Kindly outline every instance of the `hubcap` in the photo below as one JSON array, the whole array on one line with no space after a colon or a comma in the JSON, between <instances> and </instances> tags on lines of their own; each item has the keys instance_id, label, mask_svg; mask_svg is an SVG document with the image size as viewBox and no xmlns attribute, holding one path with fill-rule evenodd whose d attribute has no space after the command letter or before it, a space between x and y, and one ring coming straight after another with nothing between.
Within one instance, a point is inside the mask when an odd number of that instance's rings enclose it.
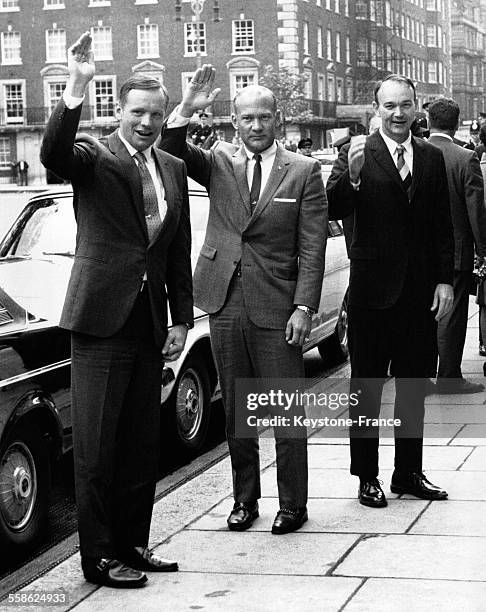
<instances>
[{"instance_id":1,"label":"hubcap","mask_svg":"<svg viewBox=\"0 0 486 612\"><path fill-rule=\"evenodd\" d=\"M178 430L182 438L189 441L195 438L198 433L202 419L204 409L203 404L204 400L203 396L202 385L199 375L194 369L187 369L180 381L177 393L176 413L177 425Z\"/></svg>"},{"instance_id":2,"label":"hubcap","mask_svg":"<svg viewBox=\"0 0 486 612\"><path fill-rule=\"evenodd\" d=\"M37 482L35 465L33 457L27 445L17 440L9 446L1 459L0 470L0 512L11 531L21 531L30 520L34 508L37 490Z\"/></svg>"}]
</instances>

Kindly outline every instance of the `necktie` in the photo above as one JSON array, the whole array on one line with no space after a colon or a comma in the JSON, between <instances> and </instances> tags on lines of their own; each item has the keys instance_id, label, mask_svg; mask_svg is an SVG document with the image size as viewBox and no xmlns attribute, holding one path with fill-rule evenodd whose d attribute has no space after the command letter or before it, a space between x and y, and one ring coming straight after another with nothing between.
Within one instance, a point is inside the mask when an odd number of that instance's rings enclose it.
<instances>
[{"instance_id":1,"label":"necktie","mask_svg":"<svg viewBox=\"0 0 486 612\"><path fill-rule=\"evenodd\" d=\"M262 158L260 154L256 154L252 157L255 161L253 176L250 193L250 205L251 213L252 215L257 204L260 194L262 174L261 165L261 160Z\"/></svg>"},{"instance_id":2,"label":"necktie","mask_svg":"<svg viewBox=\"0 0 486 612\"><path fill-rule=\"evenodd\" d=\"M404 159L404 153L405 147L402 145L397 145L396 152L397 150L397 169L399 173L404 186L407 192L410 201L410 191L412 180L410 170Z\"/></svg>"},{"instance_id":3,"label":"necktie","mask_svg":"<svg viewBox=\"0 0 486 612\"><path fill-rule=\"evenodd\" d=\"M146 164L146 159L143 153L137 152L134 156L138 163L138 168L140 173L142 185L145 217L149 241L151 241L158 231L161 224L161 220L159 212L157 195L152 178Z\"/></svg>"}]
</instances>

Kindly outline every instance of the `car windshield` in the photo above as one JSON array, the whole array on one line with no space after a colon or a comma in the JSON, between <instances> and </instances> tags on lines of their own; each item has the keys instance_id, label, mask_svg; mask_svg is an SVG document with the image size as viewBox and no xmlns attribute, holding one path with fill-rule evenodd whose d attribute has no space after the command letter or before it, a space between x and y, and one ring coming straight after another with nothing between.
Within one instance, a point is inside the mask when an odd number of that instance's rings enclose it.
<instances>
[{"instance_id":1,"label":"car windshield","mask_svg":"<svg viewBox=\"0 0 486 612\"><path fill-rule=\"evenodd\" d=\"M7 257L38 258L57 255L70 257L74 255L76 225L74 219L74 214L70 199L50 199L34 203L28 214L24 215L19 221L23 227L19 233L18 239L14 241L6 254Z\"/></svg>"}]
</instances>

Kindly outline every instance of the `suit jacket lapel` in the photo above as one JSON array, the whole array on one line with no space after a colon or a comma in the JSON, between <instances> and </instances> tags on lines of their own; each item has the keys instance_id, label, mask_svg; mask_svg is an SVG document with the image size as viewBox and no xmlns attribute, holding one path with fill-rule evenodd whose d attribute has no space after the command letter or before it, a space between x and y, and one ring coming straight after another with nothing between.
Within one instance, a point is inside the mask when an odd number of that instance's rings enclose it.
<instances>
[{"instance_id":1,"label":"suit jacket lapel","mask_svg":"<svg viewBox=\"0 0 486 612\"><path fill-rule=\"evenodd\" d=\"M249 216L251 214L250 203L250 195L246 173L247 161L247 156L242 145L234 154L232 158L233 170L240 195Z\"/></svg>"},{"instance_id":2,"label":"suit jacket lapel","mask_svg":"<svg viewBox=\"0 0 486 612\"><path fill-rule=\"evenodd\" d=\"M108 147L112 153L116 155L120 161L123 167L123 175L126 179L129 185L132 196L132 200L135 212L144 233L148 241L147 227L146 227L142 188L140 176L137 165L129 153L127 149L118 136L117 132L114 132L108 136Z\"/></svg>"},{"instance_id":3,"label":"suit jacket lapel","mask_svg":"<svg viewBox=\"0 0 486 612\"><path fill-rule=\"evenodd\" d=\"M255 219L259 217L270 202L274 194L287 172L290 162L287 156L287 153L283 147L277 144L277 150L271 171L265 187L261 194L256 207L248 225L250 225Z\"/></svg>"},{"instance_id":4,"label":"suit jacket lapel","mask_svg":"<svg viewBox=\"0 0 486 612\"><path fill-rule=\"evenodd\" d=\"M379 132L376 132L368 138L367 146L372 152L379 165L397 184L403 191L405 191L403 184L393 159L390 154L389 150Z\"/></svg>"}]
</instances>

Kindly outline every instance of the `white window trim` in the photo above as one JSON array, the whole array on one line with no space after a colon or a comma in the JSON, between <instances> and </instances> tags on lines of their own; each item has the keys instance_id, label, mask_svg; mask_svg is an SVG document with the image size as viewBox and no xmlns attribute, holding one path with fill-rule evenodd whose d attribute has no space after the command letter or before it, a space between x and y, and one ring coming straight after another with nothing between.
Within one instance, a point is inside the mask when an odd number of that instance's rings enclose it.
<instances>
[{"instance_id":1,"label":"white window trim","mask_svg":"<svg viewBox=\"0 0 486 612\"><path fill-rule=\"evenodd\" d=\"M68 75L62 76L64 75L52 75L44 77L43 82L44 105L50 115L50 103L51 101L49 95L49 85L52 83L63 83L61 82L67 83Z\"/></svg>"},{"instance_id":2,"label":"white window trim","mask_svg":"<svg viewBox=\"0 0 486 612\"><path fill-rule=\"evenodd\" d=\"M98 2L95 0L90 0L89 3L88 7L102 7L111 6L111 0L103 0Z\"/></svg>"},{"instance_id":3,"label":"white window trim","mask_svg":"<svg viewBox=\"0 0 486 612\"><path fill-rule=\"evenodd\" d=\"M158 4L158 0L135 0L135 5L152 4Z\"/></svg>"},{"instance_id":4,"label":"white window trim","mask_svg":"<svg viewBox=\"0 0 486 612\"><path fill-rule=\"evenodd\" d=\"M3 110L4 114L4 125L25 125L26 115L25 116L26 104L26 83L25 79L2 79L0 82L0 106ZM7 121L6 110L5 86L10 85L18 85L21 84L22 98L23 108L22 121Z\"/></svg>"},{"instance_id":5,"label":"white window trim","mask_svg":"<svg viewBox=\"0 0 486 612\"><path fill-rule=\"evenodd\" d=\"M1 54L1 65L3 66L22 65L22 56L21 54L22 48L20 44L20 58L12 60L9 60L5 61L4 58L5 53L4 50L4 34L11 33L9 32L1 32L0 38ZM20 39L21 41L21 36Z\"/></svg>"},{"instance_id":6,"label":"white window trim","mask_svg":"<svg viewBox=\"0 0 486 612\"><path fill-rule=\"evenodd\" d=\"M95 88L96 82L103 80L111 80L113 87L113 109L115 113L117 101L117 82L116 75L95 75L89 85L89 105L92 110L92 120L101 123L110 123L114 121L115 117L114 112L112 116L102 117L96 117L96 101Z\"/></svg>"},{"instance_id":7,"label":"white window trim","mask_svg":"<svg viewBox=\"0 0 486 612\"><path fill-rule=\"evenodd\" d=\"M251 19L237 19L232 21L232 51L231 55L234 56L255 55L255 21ZM252 21L253 25L253 49L248 51L240 51L235 49L236 35L236 21Z\"/></svg>"},{"instance_id":8,"label":"white window trim","mask_svg":"<svg viewBox=\"0 0 486 612\"><path fill-rule=\"evenodd\" d=\"M18 12L20 11L20 7L19 5L12 7L4 7L0 5L0 12Z\"/></svg>"},{"instance_id":9,"label":"white window trim","mask_svg":"<svg viewBox=\"0 0 486 612\"><path fill-rule=\"evenodd\" d=\"M234 77L238 76L247 75L254 75L254 81L256 85L258 82L259 74L258 67L255 66L254 68L250 67L245 67L239 68L237 67L229 69L230 89L230 99L233 100L236 94L235 79Z\"/></svg>"},{"instance_id":10,"label":"white window trim","mask_svg":"<svg viewBox=\"0 0 486 612\"><path fill-rule=\"evenodd\" d=\"M45 29L45 44L46 60L46 64L52 64L50 63L58 64L66 61L66 53L59 57L52 59L48 57L48 51L49 47L48 34L49 31L55 31L55 28ZM67 38L65 44L66 48L65 51L67 51ZM63 28L56 28L61 31L66 29Z\"/></svg>"},{"instance_id":11,"label":"white window trim","mask_svg":"<svg viewBox=\"0 0 486 612\"><path fill-rule=\"evenodd\" d=\"M94 62L103 61L113 61L113 30L111 26L93 26L91 29L91 35L93 40L94 41L94 29L98 29L103 28L109 29L111 34L111 42L109 51L110 55L105 55L101 56L94 54ZM92 45L94 51L94 43L93 41Z\"/></svg>"},{"instance_id":12,"label":"white window trim","mask_svg":"<svg viewBox=\"0 0 486 612\"><path fill-rule=\"evenodd\" d=\"M48 5L44 2L43 10L60 10L65 9L65 5L64 2L60 2L59 4L53 5Z\"/></svg>"},{"instance_id":13,"label":"white window trim","mask_svg":"<svg viewBox=\"0 0 486 612\"><path fill-rule=\"evenodd\" d=\"M158 24L147 23L149 24L137 24L137 59L149 59L160 58L160 39L159 35L160 31L158 25ZM156 54L141 54L140 37L140 28L144 26L157 26L157 49Z\"/></svg>"},{"instance_id":14,"label":"white window trim","mask_svg":"<svg viewBox=\"0 0 486 612\"><path fill-rule=\"evenodd\" d=\"M188 21L189 22L185 22L184 27L183 39L184 47L184 57L197 57L199 52L196 51L191 52L186 49L187 45L186 44L186 32L187 34L186 24L191 23L196 23ZM204 25L204 39L206 51L200 52L199 53L199 57L203 57L207 56L207 36L206 22L200 22L201 25Z\"/></svg>"}]
</instances>

